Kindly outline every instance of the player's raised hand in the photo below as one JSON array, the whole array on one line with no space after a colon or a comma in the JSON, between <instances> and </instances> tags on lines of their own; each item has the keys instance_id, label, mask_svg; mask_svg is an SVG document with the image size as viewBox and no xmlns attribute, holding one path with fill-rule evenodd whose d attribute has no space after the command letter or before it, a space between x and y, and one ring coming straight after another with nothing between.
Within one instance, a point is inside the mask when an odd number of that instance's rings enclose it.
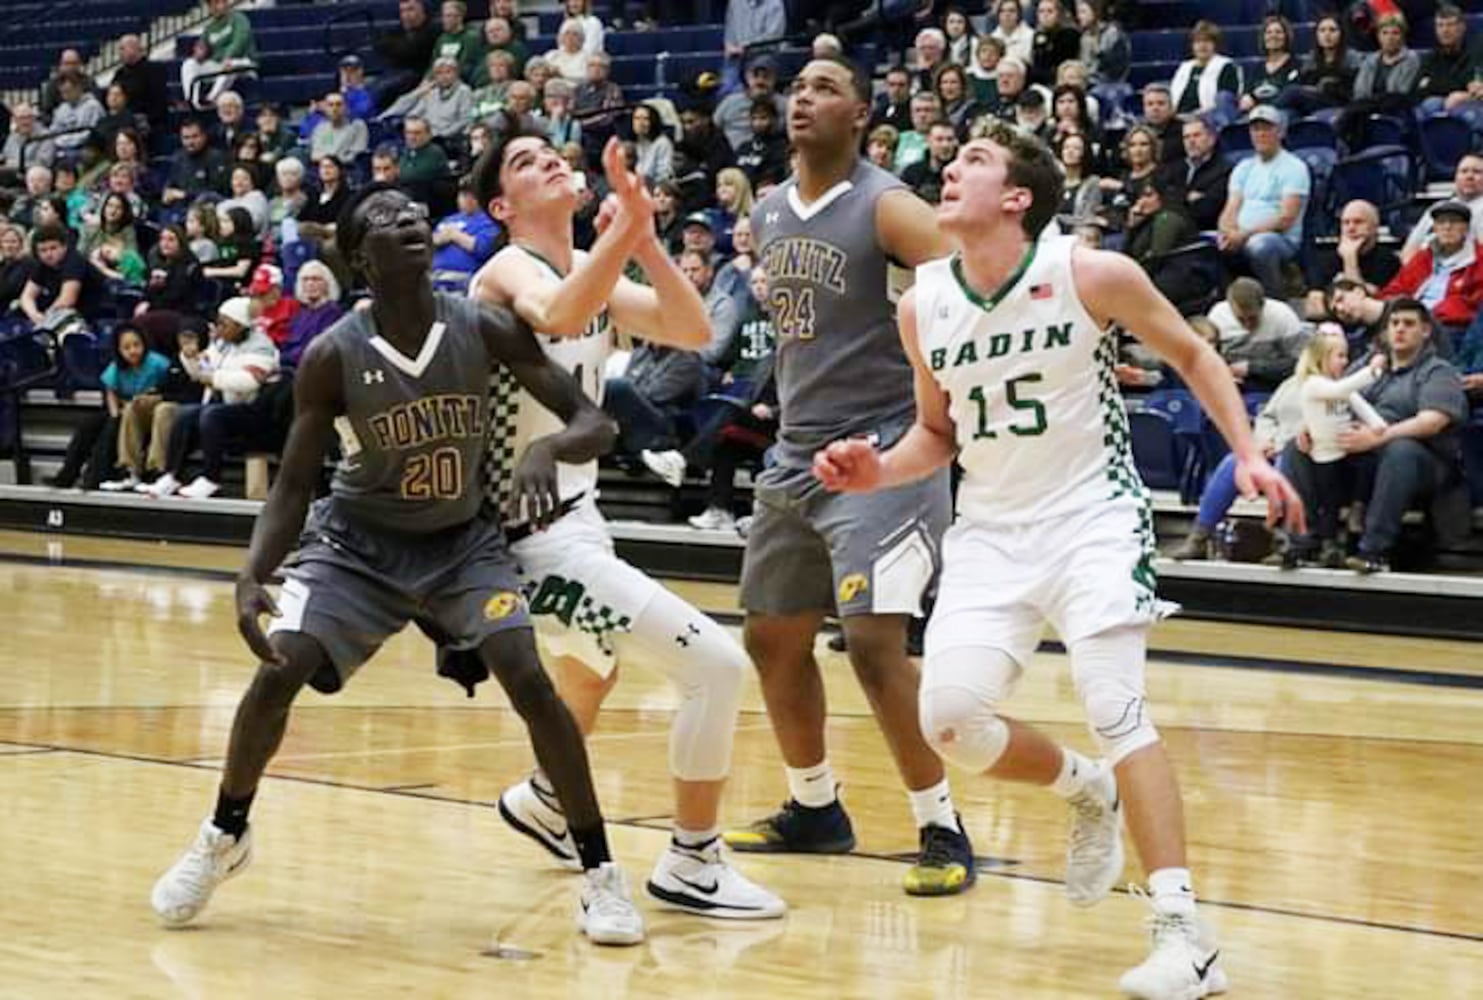
<instances>
[{"instance_id":1,"label":"player's raised hand","mask_svg":"<svg viewBox=\"0 0 1483 1000\"><path fill-rule=\"evenodd\" d=\"M813 473L827 489L836 492L869 492L878 488L881 478L881 463L880 454L872 443L862 438L851 438L833 442L814 454Z\"/></svg>"},{"instance_id":2,"label":"player's raised hand","mask_svg":"<svg viewBox=\"0 0 1483 1000\"><path fill-rule=\"evenodd\" d=\"M632 224L652 223L655 205L642 179L627 167L621 143L614 137L609 139L603 150L602 161L607 184L617 201L620 211Z\"/></svg>"},{"instance_id":3,"label":"player's raised hand","mask_svg":"<svg viewBox=\"0 0 1483 1000\"><path fill-rule=\"evenodd\" d=\"M269 641L261 626L261 616L278 617L280 613L272 597L261 582L244 575L237 578L235 588L235 599L239 632L254 655L264 664L282 664L282 657Z\"/></svg>"},{"instance_id":4,"label":"player's raised hand","mask_svg":"<svg viewBox=\"0 0 1483 1000\"><path fill-rule=\"evenodd\" d=\"M1290 482L1263 457L1258 456L1237 463L1235 470L1235 481L1240 494L1247 499L1255 499L1259 496L1265 497L1267 504L1266 524L1274 528L1280 520L1289 532L1306 535L1307 529L1305 509L1301 498Z\"/></svg>"},{"instance_id":5,"label":"player's raised hand","mask_svg":"<svg viewBox=\"0 0 1483 1000\"><path fill-rule=\"evenodd\" d=\"M560 506L557 465L554 453L544 439L536 439L527 447L513 474L510 518L515 521L524 521L537 530L545 529L555 518Z\"/></svg>"}]
</instances>

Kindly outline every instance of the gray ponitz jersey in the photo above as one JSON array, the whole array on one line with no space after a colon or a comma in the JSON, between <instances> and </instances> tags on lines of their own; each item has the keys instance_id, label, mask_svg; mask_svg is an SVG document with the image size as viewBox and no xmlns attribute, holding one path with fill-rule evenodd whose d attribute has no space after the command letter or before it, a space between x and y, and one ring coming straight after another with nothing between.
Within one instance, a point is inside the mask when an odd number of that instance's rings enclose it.
<instances>
[{"instance_id":1,"label":"gray ponitz jersey","mask_svg":"<svg viewBox=\"0 0 1483 1000\"><path fill-rule=\"evenodd\" d=\"M815 451L834 439L871 432L911 420L914 410L912 370L900 342L888 288L890 263L877 238L876 206L883 193L904 187L894 176L861 159L850 176L807 207L801 202L794 177L776 189L753 210L752 222L760 262L768 276L770 302L778 338L776 376L782 418L776 456L781 465L808 466Z\"/></svg>"},{"instance_id":2,"label":"gray ponitz jersey","mask_svg":"<svg viewBox=\"0 0 1483 1000\"><path fill-rule=\"evenodd\" d=\"M481 467L486 426L487 385L494 360L481 333L477 304L442 294L436 296L436 319L417 358L409 358L377 333L371 312L354 312L328 329L341 360L347 413L336 420L344 454L330 485L337 506L359 525L406 534L427 534L471 521L483 502Z\"/></svg>"}]
</instances>

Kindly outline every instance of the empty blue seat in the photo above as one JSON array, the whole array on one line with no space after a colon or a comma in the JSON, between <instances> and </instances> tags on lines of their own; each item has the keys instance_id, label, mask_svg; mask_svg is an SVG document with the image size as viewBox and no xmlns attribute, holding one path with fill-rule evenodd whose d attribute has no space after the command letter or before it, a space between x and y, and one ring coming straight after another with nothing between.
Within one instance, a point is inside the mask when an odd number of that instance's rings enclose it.
<instances>
[{"instance_id":1,"label":"empty blue seat","mask_svg":"<svg viewBox=\"0 0 1483 1000\"><path fill-rule=\"evenodd\" d=\"M1146 409L1129 413L1132 448L1136 467L1144 482L1153 489L1179 489L1184 467L1173 421L1165 414L1156 410Z\"/></svg>"}]
</instances>

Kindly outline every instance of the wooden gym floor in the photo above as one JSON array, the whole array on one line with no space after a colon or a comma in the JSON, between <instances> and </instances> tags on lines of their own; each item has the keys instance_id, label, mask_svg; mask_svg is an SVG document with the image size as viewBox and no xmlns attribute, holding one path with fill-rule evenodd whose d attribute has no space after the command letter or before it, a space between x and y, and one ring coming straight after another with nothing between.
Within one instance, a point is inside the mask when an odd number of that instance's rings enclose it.
<instances>
[{"instance_id":1,"label":"wooden gym floor","mask_svg":"<svg viewBox=\"0 0 1483 1000\"><path fill-rule=\"evenodd\" d=\"M502 824L490 803L533 762L521 724L489 684L473 702L433 674L430 646L411 634L397 639L337 698L304 695L254 811L257 859L247 874L223 887L197 928L171 932L156 926L146 900L153 880L187 843L212 804L231 713L252 666L233 629L229 577L242 558L235 550L0 533L0 998L450 997L500 995L525 998L712 997L1113 997L1117 975L1144 956L1141 903L1119 894L1092 911L1073 910L1060 895L1065 809L1047 793L954 775L955 795L985 866L978 887L958 899L910 900L898 888L915 834L886 751L843 659L825 652L832 754L861 842L855 855L825 859L740 857L739 865L791 901L785 920L725 925L645 906L650 940L635 949L594 949L571 926L575 881ZM1470 644L1173 621L1155 633L1150 695L1184 782L1197 887L1220 934L1234 998L1483 997L1483 655ZM590 748L615 850L637 888L666 842L670 800L665 738L674 698L662 678L638 665L624 676ZM775 745L753 683L744 704L725 816L734 823L771 810L785 795ZM1061 654L1040 654L1015 701L1016 714L1090 750ZM676 584L703 608L735 613L731 587Z\"/></svg>"}]
</instances>

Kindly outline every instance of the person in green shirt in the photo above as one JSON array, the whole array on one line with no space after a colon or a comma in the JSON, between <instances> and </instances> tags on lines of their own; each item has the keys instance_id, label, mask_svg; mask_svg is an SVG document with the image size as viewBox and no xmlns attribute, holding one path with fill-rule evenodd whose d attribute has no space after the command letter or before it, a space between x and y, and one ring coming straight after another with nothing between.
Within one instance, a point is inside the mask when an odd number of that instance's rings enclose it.
<instances>
[{"instance_id":1,"label":"person in green shirt","mask_svg":"<svg viewBox=\"0 0 1483 1000\"><path fill-rule=\"evenodd\" d=\"M205 26L202 35L207 43L211 57L218 62L225 63L229 60L256 61L257 53L251 24L246 15L232 10L231 0L207 0L210 17Z\"/></svg>"},{"instance_id":2,"label":"person in green shirt","mask_svg":"<svg viewBox=\"0 0 1483 1000\"><path fill-rule=\"evenodd\" d=\"M467 4L461 0L446 0L442 3L440 13L442 32L435 41L432 63L441 58L452 58L459 64L460 77L467 82L473 83L482 68L481 64L485 50L483 39L478 30L467 24Z\"/></svg>"},{"instance_id":3,"label":"person in green shirt","mask_svg":"<svg viewBox=\"0 0 1483 1000\"><path fill-rule=\"evenodd\" d=\"M523 77L524 65L529 57L529 49L515 34L511 22L503 17L491 16L485 23L481 42L482 50L485 54L495 51L507 51L514 61L512 76L517 79ZM472 83L476 87L480 87L489 82L487 75L487 63L481 65L482 72L477 73Z\"/></svg>"},{"instance_id":4,"label":"person in green shirt","mask_svg":"<svg viewBox=\"0 0 1483 1000\"><path fill-rule=\"evenodd\" d=\"M404 122L405 147L400 158L400 177L403 183L432 182L449 177L449 162L443 149L433 141L431 128L427 120L418 116L408 116Z\"/></svg>"},{"instance_id":5,"label":"person in green shirt","mask_svg":"<svg viewBox=\"0 0 1483 1000\"><path fill-rule=\"evenodd\" d=\"M472 120L476 122L483 121L506 105L508 87L513 80L514 58L507 50L492 50L486 57L485 71L488 82L473 92Z\"/></svg>"}]
</instances>

